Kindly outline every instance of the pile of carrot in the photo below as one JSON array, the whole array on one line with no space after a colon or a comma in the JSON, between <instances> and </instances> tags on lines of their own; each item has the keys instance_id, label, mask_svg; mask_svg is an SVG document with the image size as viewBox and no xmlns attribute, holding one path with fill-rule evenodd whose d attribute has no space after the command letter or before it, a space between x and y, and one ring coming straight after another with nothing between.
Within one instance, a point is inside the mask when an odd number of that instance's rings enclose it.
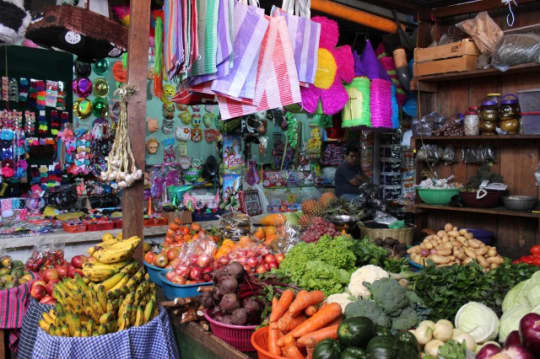
<instances>
[{"instance_id":1,"label":"pile of carrot","mask_svg":"<svg viewBox=\"0 0 540 359\"><path fill-rule=\"evenodd\" d=\"M309 291L302 290L295 295L293 291L288 289L284 291L279 299L274 297L272 303L272 308L269 320L268 341L268 352L274 355L287 358L298 359L312 358L313 350L319 341L329 338L336 339L339 324L341 320L341 307L338 303L323 304L324 296L322 291Z\"/></svg>"}]
</instances>

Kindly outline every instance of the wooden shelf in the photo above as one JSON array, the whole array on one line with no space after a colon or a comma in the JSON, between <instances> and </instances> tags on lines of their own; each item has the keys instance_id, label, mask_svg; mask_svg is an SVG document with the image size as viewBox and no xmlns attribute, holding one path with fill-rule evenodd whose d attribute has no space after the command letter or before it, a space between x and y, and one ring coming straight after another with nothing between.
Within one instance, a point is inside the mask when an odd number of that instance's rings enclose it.
<instances>
[{"instance_id":1,"label":"wooden shelf","mask_svg":"<svg viewBox=\"0 0 540 359\"><path fill-rule=\"evenodd\" d=\"M494 68L470 71L462 72L457 72L423 76L415 77L416 80L424 82L439 82L461 80L465 80L473 78L487 77L492 76L508 76L517 74L530 72L532 73L540 70L540 64L534 63L519 65L509 68L506 72L502 72Z\"/></svg>"},{"instance_id":2,"label":"wooden shelf","mask_svg":"<svg viewBox=\"0 0 540 359\"><path fill-rule=\"evenodd\" d=\"M540 219L540 214L529 212L525 212L513 211L502 208L477 208L459 207L455 207L439 205L431 205L423 203L418 203L414 205L415 209L421 209L434 210L456 212L477 213L494 215L515 217L530 218Z\"/></svg>"},{"instance_id":3,"label":"wooden shelf","mask_svg":"<svg viewBox=\"0 0 540 359\"><path fill-rule=\"evenodd\" d=\"M429 142L438 141L493 141L518 140L520 141L535 140L533 141L540 140L540 135L494 135L492 136L486 135L482 136L417 136L413 137L413 141L431 141Z\"/></svg>"}]
</instances>

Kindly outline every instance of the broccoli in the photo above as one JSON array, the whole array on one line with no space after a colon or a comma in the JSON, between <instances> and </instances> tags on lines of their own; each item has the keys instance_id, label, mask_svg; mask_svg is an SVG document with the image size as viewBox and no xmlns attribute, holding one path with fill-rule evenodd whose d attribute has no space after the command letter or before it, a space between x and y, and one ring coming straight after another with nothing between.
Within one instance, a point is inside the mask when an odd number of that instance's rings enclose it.
<instances>
[{"instance_id":1,"label":"broccoli","mask_svg":"<svg viewBox=\"0 0 540 359\"><path fill-rule=\"evenodd\" d=\"M366 317L372 320L376 324L385 327L390 327L390 319L380 307L372 300L361 299L357 301L349 304L348 304L345 310L345 314L347 318L356 317Z\"/></svg>"},{"instance_id":2,"label":"broccoli","mask_svg":"<svg viewBox=\"0 0 540 359\"><path fill-rule=\"evenodd\" d=\"M368 283L364 285L369 289L372 298L375 302L375 303L383 309L385 313L394 316L399 315L401 309L409 305L409 301L406 294L407 290L400 285L395 279L389 278L383 278L376 281L371 284Z\"/></svg>"},{"instance_id":3,"label":"broccoli","mask_svg":"<svg viewBox=\"0 0 540 359\"><path fill-rule=\"evenodd\" d=\"M392 330L396 331L403 330L407 330L413 328L418 322L418 317L416 312L412 307L407 307L402 311L398 317L392 319Z\"/></svg>"}]
</instances>

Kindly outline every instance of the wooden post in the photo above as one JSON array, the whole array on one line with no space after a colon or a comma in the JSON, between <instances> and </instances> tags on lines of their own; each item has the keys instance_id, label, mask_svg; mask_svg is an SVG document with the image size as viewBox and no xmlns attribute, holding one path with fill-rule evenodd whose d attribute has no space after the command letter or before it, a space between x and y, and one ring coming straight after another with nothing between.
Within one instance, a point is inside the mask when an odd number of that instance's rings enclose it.
<instances>
[{"instance_id":1,"label":"wooden post","mask_svg":"<svg viewBox=\"0 0 540 359\"><path fill-rule=\"evenodd\" d=\"M137 92L129 98L128 109L128 133L136 163L136 167L144 171L145 163L145 150L146 92L148 65L149 33L150 19L150 6L151 0L130 1L130 24L128 37L128 84L135 86ZM144 186L143 181L139 180L131 187L123 191L122 203L123 223L123 237L136 235L143 239L144 225L143 221L144 211ZM143 255L142 244L135 251L135 258L142 261Z\"/></svg>"}]
</instances>

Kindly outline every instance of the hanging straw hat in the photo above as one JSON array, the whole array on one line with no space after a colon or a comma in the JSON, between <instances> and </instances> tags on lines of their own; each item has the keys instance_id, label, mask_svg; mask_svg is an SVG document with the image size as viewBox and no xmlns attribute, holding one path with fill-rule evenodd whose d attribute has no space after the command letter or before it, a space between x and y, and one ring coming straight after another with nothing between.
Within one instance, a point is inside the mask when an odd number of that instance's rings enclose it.
<instances>
[{"instance_id":1,"label":"hanging straw hat","mask_svg":"<svg viewBox=\"0 0 540 359\"><path fill-rule=\"evenodd\" d=\"M78 55L82 59L89 61L110 57L120 56L127 48L128 42L128 32L127 28L103 15L90 11L90 10L68 5L60 5L45 11L43 17L31 24L26 33L27 38L42 46L56 48Z\"/></svg>"}]
</instances>

